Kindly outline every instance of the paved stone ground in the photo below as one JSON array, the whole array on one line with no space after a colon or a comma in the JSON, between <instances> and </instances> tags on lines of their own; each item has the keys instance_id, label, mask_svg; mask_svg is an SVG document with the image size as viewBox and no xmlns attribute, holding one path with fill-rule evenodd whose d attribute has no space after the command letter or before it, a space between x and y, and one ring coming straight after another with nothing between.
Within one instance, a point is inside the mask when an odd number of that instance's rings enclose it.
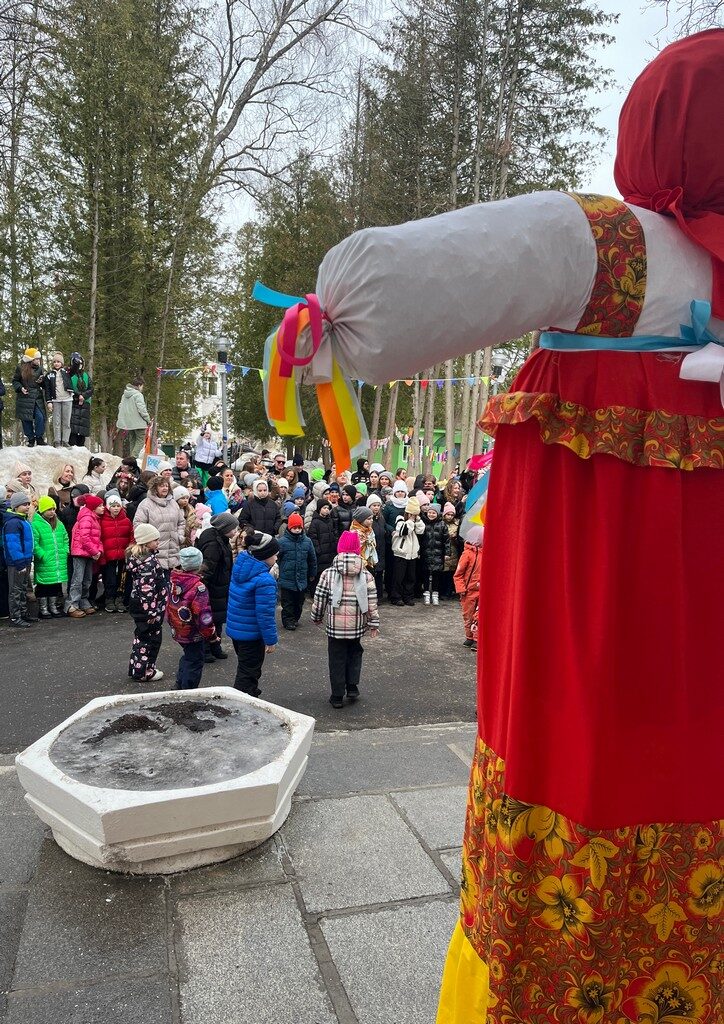
<instances>
[{"instance_id":1,"label":"paved stone ground","mask_svg":"<svg viewBox=\"0 0 724 1024\"><path fill-rule=\"evenodd\" d=\"M281 630L279 648L266 660L261 683L264 698L317 719L317 732L332 729L360 729L475 720L475 656L462 647L463 634L459 603L445 602L437 607L397 608L382 604L380 638L365 641L362 680L363 701L340 712L330 708L325 635L310 622L308 601L301 627L294 633ZM2 650L0 754L13 755L65 719L93 697L107 694L139 692L140 687L126 676L133 626L128 616L99 613L88 619L43 622L26 631L17 631L0 621L0 646ZM143 684L143 691L172 689L180 651L165 627L159 665L168 677L155 685ZM205 685L232 685L237 661L230 640L223 641L230 658L205 667L203 681Z\"/></svg>"},{"instance_id":2,"label":"paved stone ground","mask_svg":"<svg viewBox=\"0 0 724 1024\"><path fill-rule=\"evenodd\" d=\"M16 1024L432 1024L445 951L457 916L458 870L474 725L461 723L318 734L288 822L273 839L243 857L218 866L163 878L130 878L90 869L63 854L25 805L12 766L0 767L0 1015Z\"/></svg>"}]
</instances>

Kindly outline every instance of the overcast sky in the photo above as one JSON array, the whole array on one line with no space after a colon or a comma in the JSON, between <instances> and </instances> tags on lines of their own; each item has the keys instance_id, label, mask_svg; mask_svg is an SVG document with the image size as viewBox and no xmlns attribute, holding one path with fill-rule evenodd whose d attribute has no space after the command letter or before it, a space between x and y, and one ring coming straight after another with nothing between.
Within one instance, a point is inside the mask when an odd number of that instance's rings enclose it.
<instances>
[{"instance_id":1,"label":"overcast sky","mask_svg":"<svg viewBox=\"0 0 724 1024\"><path fill-rule=\"evenodd\" d=\"M591 169L590 179L587 184L591 191L602 194L618 195L613 179L613 167L618 117L621 106L632 83L646 64L667 41L665 33L665 15L659 6L654 11L639 0L627 4L621 0L599 0L600 7L607 13L619 15L618 25L610 30L610 34L615 36L615 42L596 56L603 65L613 69L616 86L591 100L602 107L599 122L609 133L609 139L596 167Z\"/></svg>"}]
</instances>

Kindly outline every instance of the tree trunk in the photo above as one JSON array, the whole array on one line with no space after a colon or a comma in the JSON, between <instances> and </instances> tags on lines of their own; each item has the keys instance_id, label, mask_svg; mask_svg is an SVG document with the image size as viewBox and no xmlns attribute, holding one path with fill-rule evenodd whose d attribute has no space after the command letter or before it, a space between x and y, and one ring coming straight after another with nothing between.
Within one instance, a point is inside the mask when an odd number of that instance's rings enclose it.
<instances>
[{"instance_id":1,"label":"tree trunk","mask_svg":"<svg viewBox=\"0 0 724 1024\"><path fill-rule=\"evenodd\" d=\"M94 367L96 328L98 281L99 235L99 176L98 157L97 155L92 178L92 215L91 260L90 305L88 331L88 347L87 358L88 372L92 379L94 375Z\"/></svg>"},{"instance_id":2,"label":"tree trunk","mask_svg":"<svg viewBox=\"0 0 724 1024\"><path fill-rule=\"evenodd\" d=\"M469 352L464 358L463 369L464 380L462 386L462 395L460 405L460 433L461 437L459 458L461 467L463 469L468 457L466 453L467 448L466 437L469 419L469 415L471 392L471 388L469 381L471 375L472 357Z\"/></svg>"},{"instance_id":3,"label":"tree trunk","mask_svg":"<svg viewBox=\"0 0 724 1024\"><path fill-rule=\"evenodd\" d=\"M483 352L481 386L478 406L476 412L476 427L474 437L474 446L476 451L482 451L483 433L477 425L483 413L488 400L490 389L490 378L492 367L492 347L487 347Z\"/></svg>"},{"instance_id":4,"label":"tree trunk","mask_svg":"<svg viewBox=\"0 0 724 1024\"><path fill-rule=\"evenodd\" d=\"M368 451L369 462L373 460L374 453L377 447L376 442L378 439L383 385L378 385L376 389L370 438L370 447Z\"/></svg>"},{"instance_id":5,"label":"tree trunk","mask_svg":"<svg viewBox=\"0 0 724 1024\"><path fill-rule=\"evenodd\" d=\"M472 374L474 382L471 394L469 414L469 420L467 425L465 441L465 462L476 453L475 441L477 416L479 406L481 387L481 367L483 354L481 349L474 353ZM461 463L464 461L461 453Z\"/></svg>"},{"instance_id":6,"label":"tree trunk","mask_svg":"<svg viewBox=\"0 0 724 1024\"><path fill-rule=\"evenodd\" d=\"M438 371L437 365L431 368L430 375L430 379L427 389L427 404L425 416L424 441L424 452L422 472L426 474L430 472L434 447L434 414L435 398L437 390L437 385L435 381Z\"/></svg>"},{"instance_id":7,"label":"tree trunk","mask_svg":"<svg viewBox=\"0 0 724 1024\"><path fill-rule=\"evenodd\" d=\"M424 392L422 388L418 377L416 377L413 386L413 415L412 442L410 446L410 452L408 456L408 474L416 475L420 470L421 459L420 458L420 434L422 419L422 409L424 396Z\"/></svg>"},{"instance_id":8,"label":"tree trunk","mask_svg":"<svg viewBox=\"0 0 724 1024\"><path fill-rule=\"evenodd\" d=\"M481 43L476 91L476 120L473 165L473 203L480 202L481 192L483 138L485 115L487 108L486 84L487 80L487 49L489 0L484 0L483 6L481 31L480 35ZM465 415L463 415L463 424L467 422Z\"/></svg>"},{"instance_id":9,"label":"tree trunk","mask_svg":"<svg viewBox=\"0 0 724 1024\"><path fill-rule=\"evenodd\" d=\"M385 429L385 437L389 440L385 452L384 465L386 469L390 470L392 460L396 410L399 386L399 380L392 385L390 390Z\"/></svg>"},{"instance_id":10,"label":"tree trunk","mask_svg":"<svg viewBox=\"0 0 724 1024\"><path fill-rule=\"evenodd\" d=\"M183 221L175 236L171 255L165 293L164 307L161 326L161 336L157 366L162 368L164 363L172 296L175 282L176 265L180 242L184 227ZM156 382L153 421L153 436L152 441L155 446L158 429L158 422L161 385L161 375L156 373Z\"/></svg>"}]
</instances>

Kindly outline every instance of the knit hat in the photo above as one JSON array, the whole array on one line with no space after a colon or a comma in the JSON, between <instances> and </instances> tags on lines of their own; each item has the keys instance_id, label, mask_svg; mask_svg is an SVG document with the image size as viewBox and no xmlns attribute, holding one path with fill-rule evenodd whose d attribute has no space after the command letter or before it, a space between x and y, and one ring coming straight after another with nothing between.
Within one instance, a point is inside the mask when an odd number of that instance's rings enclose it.
<instances>
[{"instance_id":1,"label":"knit hat","mask_svg":"<svg viewBox=\"0 0 724 1024\"><path fill-rule=\"evenodd\" d=\"M293 456L292 465L295 466L304 466L304 461L303 456L298 453Z\"/></svg>"},{"instance_id":2,"label":"knit hat","mask_svg":"<svg viewBox=\"0 0 724 1024\"><path fill-rule=\"evenodd\" d=\"M157 468L157 473L160 474L164 472L173 470L173 466L170 462L166 461L161 461Z\"/></svg>"},{"instance_id":3,"label":"knit hat","mask_svg":"<svg viewBox=\"0 0 724 1024\"><path fill-rule=\"evenodd\" d=\"M372 463L369 468L369 472L377 472L379 475L385 471L383 464L377 463Z\"/></svg>"},{"instance_id":4,"label":"knit hat","mask_svg":"<svg viewBox=\"0 0 724 1024\"><path fill-rule=\"evenodd\" d=\"M106 506L115 505L122 507L122 500L119 493L114 490L108 490L105 495L105 502Z\"/></svg>"},{"instance_id":5,"label":"knit hat","mask_svg":"<svg viewBox=\"0 0 724 1024\"><path fill-rule=\"evenodd\" d=\"M55 502L49 495L43 495L38 502L38 512L41 514L51 509L55 510L56 506Z\"/></svg>"},{"instance_id":6,"label":"knit hat","mask_svg":"<svg viewBox=\"0 0 724 1024\"><path fill-rule=\"evenodd\" d=\"M341 489L339 485L335 482L330 484L328 490L331 492L337 493L341 493Z\"/></svg>"},{"instance_id":7,"label":"knit hat","mask_svg":"<svg viewBox=\"0 0 724 1024\"><path fill-rule=\"evenodd\" d=\"M367 495L368 487L364 481L360 481L356 486L356 491L357 489L358 494L365 496Z\"/></svg>"},{"instance_id":8,"label":"knit hat","mask_svg":"<svg viewBox=\"0 0 724 1024\"><path fill-rule=\"evenodd\" d=\"M421 507L430 504L430 499L428 495L422 490L418 490L415 495L415 496Z\"/></svg>"},{"instance_id":9,"label":"knit hat","mask_svg":"<svg viewBox=\"0 0 724 1024\"><path fill-rule=\"evenodd\" d=\"M304 498L306 497L306 488L303 484L299 483L294 487L292 494L293 499Z\"/></svg>"},{"instance_id":10,"label":"knit hat","mask_svg":"<svg viewBox=\"0 0 724 1024\"><path fill-rule=\"evenodd\" d=\"M243 478L243 482L245 487L253 487L254 483L261 477L258 473L252 473L250 472L245 474Z\"/></svg>"},{"instance_id":11,"label":"knit hat","mask_svg":"<svg viewBox=\"0 0 724 1024\"><path fill-rule=\"evenodd\" d=\"M92 512L103 505L103 499L97 495L93 494L87 494L83 503L84 507L89 508Z\"/></svg>"},{"instance_id":12,"label":"knit hat","mask_svg":"<svg viewBox=\"0 0 724 1024\"><path fill-rule=\"evenodd\" d=\"M302 517L298 512L293 512L295 513L290 514L288 520L287 525L289 529L298 528L303 528L304 524Z\"/></svg>"},{"instance_id":13,"label":"knit hat","mask_svg":"<svg viewBox=\"0 0 724 1024\"><path fill-rule=\"evenodd\" d=\"M81 507L84 502L84 498L88 494L90 490L88 486L81 483L73 485L70 492L71 499L77 508Z\"/></svg>"},{"instance_id":14,"label":"knit hat","mask_svg":"<svg viewBox=\"0 0 724 1024\"><path fill-rule=\"evenodd\" d=\"M19 477L21 473L32 472L31 467L26 464L19 461L16 461L13 468L13 476L17 478Z\"/></svg>"},{"instance_id":15,"label":"knit hat","mask_svg":"<svg viewBox=\"0 0 724 1024\"><path fill-rule=\"evenodd\" d=\"M356 487L350 484L348 484L343 487L343 492L349 496L353 501L356 499L357 493Z\"/></svg>"},{"instance_id":16,"label":"knit hat","mask_svg":"<svg viewBox=\"0 0 724 1024\"><path fill-rule=\"evenodd\" d=\"M25 487L20 480L16 478L11 478L13 479L8 480L6 486L7 490L14 492L21 492L25 493ZM89 490L86 486L86 492Z\"/></svg>"},{"instance_id":17,"label":"knit hat","mask_svg":"<svg viewBox=\"0 0 724 1024\"><path fill-rule=\"evenodd\" d=\"M255 480L252 486L253 494L258 497L258 490L261 485L265 485L268 489L268 484L266 479L260 479Z\"/></svg>"},{"instance_id":18,"label":"knit hat","mask_svg":"<svg viewBox=\"0 0 724 1024\"><path fill-rule=\"evenodd\" d=\"M297 512L297 507L293 501L284 501L282 508L282 513L287 517L296 512Z\"/></svg>"},{"instance_id":19,"label":"knit hat","mask_svg":"<svg viewBox=\"0 0 724 1024\"><path fill-rule=\"evenodd\" d=\"M318 481L313 485L312 492L314 498L318 500L322 497L324 493L328 490L328 486L326 482L322 481Z\"/></svg>"},{"instance_id":20,"label":"knit hat","mask_svg":"<svg viewBox=\"0 0 724 1024\"><path fill-rule=\"evenodd\" d=\"M368 496L366 504L369 509L376 504L382 504L382 499L377 493L373 493Z\"/></svg>"},{"instance_id":21,"label":"knit hat","mask_svg":"<svg viewBox=\"0 0 724 1024\"><path fill-rule=\"evenodd\" d=\"M261 533L254 533L247 541L246 551L259 561L263 561L275 554L279 553L279 545L277 540L269 534Z\"/></svg>"},{"instance_id":22,"label":"knit hat","mask_svg":"<svg viewBox=\"0 0 724 1024\"><path fill-rule=\"evenodd\" d=\"M310 476L311 480L317 482L324 480L324 469L321 467L317 467L311 470Z\"/></svg>"},{"instance_id":23,"label":"knit hat","mask_svg":"<svg viewBox=\"0 0 724 1024\"><path fill-rule=\"evenodd\" d=\"M332 507L331 502L323 498L318 500L315 512L319 513L323 508L327 508L331 509Z\"/></svg>"},{"instance_id":24,"label":"knit hat","mask_svg":"<svg viewBox=\"0 0 724 1024\"><path fill-rule=\"evenodd\" d=\"M366 506L361 506L355 509L352 515L352 521L360 523L364 523L368 519L372 517L372 511Z\"/></svg>"},{"instance_id":25,"label":"knit hat","mask_svg":"<svg viewBox=\"0 0 724 1024\"><path fill-rule=\"evenodd\" d=\"M408 494L408 490L407 486L404 482L400 481L396 481L392 488L392 494L404 494L406 497Z\"/></svg>"},{"instance_id":26,"label":"knit hat","mask_svg":"<svg viewBox=\"0 0 724 1024\"><path fill-rule=\"evenodd\" d=\"M157 528L150 524L146 523L139 523L134 525L134 538L136 543L140 545L144 545L156 540L160 540L160 534Z\"/></svg>"},{"instance_id":27,"label":"knit hat","mask_svg":"<svg viewBox=\"0 0 724 1024\"><path fill-rule=\"evenodd\" d=\"M239 522L230 512L223 512L216 515L212 516L210 522L213 527L222 534L226 534L239 528Z\"/></svg>"},{"instance_id":28,"label":"knit hat","mask_svg":"<svg viewBox=\"0 0 724 1024\"><path fill-rule=\"evenodd\" d=\"M192 547L184 547L179 552L179 557L181 568L187 570L197 569L202 565L203 559L202 553L198 548Z\"/></svg>"},{"instance_id":29,"label":"knit hat","mask_svg":"<svg viewBox=\"0 0 724 1024\"><path fill-rule=\"evenodd\" d=\"M221 490L223 487L223 483L222 479L218 476L213 476L208 479L206 486L206 489L212 491Z\"/></svg>"},{"instance_id":30,"label":"knit hat","mask_svg":"<svg viewBox=\"0 0 724 1024\"><path fill-rule=\"evenodd\" d=\"M420 501L415 497L410 497L407 502L406 507L406 512L411 515L419 515L421 511Z\"/></svg>"},{"instance_id":31,"label":"knit hat","mask_svg":"<svg viewBox=\"0 0 724 1024\"><path fill-rule=\"evenodd\" d=\"M451 513L457 515L455 507L451 502L447 501L443 507L443 516Z\"/></svg>"},{"instance_id":32,"label":"knit hat","mask_svg":"<svg viewBox=\"0 0 724 1024\"><path fill-rule=\"evenodd\" d=\"M28 495L21 491L12 494L9 503L10 509L16 509L20 506L26 504L30 505L31 501Z\"/></svg>"},{"instance_id":33,"label":"knit hat","mask_svg":"<svg viewBox=\"0 0 724 1024\"><path fill-rule=\"evenodd\" d=\"M194 512L198 519L202 519L205 514L211 514L211 508L202 502L198 502L194 507Z\"/></svg>"},{"instance_id":34,"label":"knit hat","mask_svg":"<svg viewBox=\"0 0 724 1024\"><path fill-rule=\"evenodd\" d=\"M285 477L280 477L276 479L276 484L278 488L288 491L289 489L289 482Z\"/></svg>"},{"instance_id":35,"label":"knit hat","mask_svg":"<svg viewBox=\"0 0 724 1024\"><path fill-rule=\"evenodd\" d=\"M180 485L173 488L172 494L173 498L177 501L183 498L190 498L190 491L185 487Z\"/></svg>"},{"instance_id":36,"label":"knit hat","mask_svg":"<svg viewBox=\"0 0 724 1024\"><path fill-rule=\"evenodd\" d=\"M438 517L441 515L441 509L438 503L428 503L426 510L428 514L428 516L430 512L435 512Z\"/></svg>"},{"instance_id":37,"label":"knit hat","mask_svg":"<svg viewBox=\"0 0 724 1024\"><path fill-rule=\"evenodd\" d=\"M361 551L360 539L359 534L355 531L343 531L339 538L337 549L339 554L348 553L359 555Z\"/></svg>"},{"instance_id":38,"label":"knit hat","mask_svg":"<svg viewBox=\"0 0 724 1024\"><path fill-rule=\"evenodd\" d=\"M41 354L39 350L31 347L25 350L23 356L21 357L21 361L27 363L31 362L32 360L41 358Z\"/></svg>"}]
</instances>

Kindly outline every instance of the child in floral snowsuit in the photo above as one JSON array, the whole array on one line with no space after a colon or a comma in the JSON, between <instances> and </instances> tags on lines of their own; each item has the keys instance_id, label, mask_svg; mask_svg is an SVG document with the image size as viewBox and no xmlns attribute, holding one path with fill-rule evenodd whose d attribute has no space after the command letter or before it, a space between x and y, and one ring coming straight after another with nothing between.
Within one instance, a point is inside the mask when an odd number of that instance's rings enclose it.
<instances>
[{"instance_id":1,"label":"child in floral snowsuit","mask_svg":"<svg viewBox=\"0 0 724 1024\"><path fill-rule=\"evenodd\" d=\"M134 530L135 543L126 550L127 567L132 574L133 581L130 602L130 610L135 623L135 629L128 674L133 679L144 681L157 681L163 678L163 672L156 668L156 661L162 642L162 625L165 615L168 596L168 578L156 555L159 544L159 531L149 523L138 523Z\"/></svg>"}]
</instances>

